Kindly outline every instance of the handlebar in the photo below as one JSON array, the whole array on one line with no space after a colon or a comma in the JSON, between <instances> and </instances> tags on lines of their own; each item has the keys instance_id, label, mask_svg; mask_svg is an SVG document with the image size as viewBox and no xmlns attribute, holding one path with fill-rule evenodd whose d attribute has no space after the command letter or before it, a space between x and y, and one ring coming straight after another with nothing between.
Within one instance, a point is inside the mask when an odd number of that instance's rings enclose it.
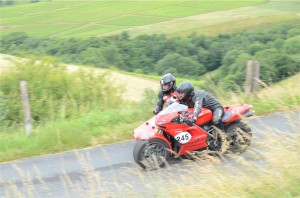
<instances>
[{"instance_id":1,"label":"handlebar","mask_svg":"<svg viewBox=\"0 0 300 198\"><path fill-rule=\"evenodd\" d=\"M189 123L188 120L189 122L189 118L187 118L187 115L189 114L185 113L184 115L185 115L184 117L181 113L179 116L179 121L182 125L183 123L187 124Z\"/></svg>"}]
</instances>

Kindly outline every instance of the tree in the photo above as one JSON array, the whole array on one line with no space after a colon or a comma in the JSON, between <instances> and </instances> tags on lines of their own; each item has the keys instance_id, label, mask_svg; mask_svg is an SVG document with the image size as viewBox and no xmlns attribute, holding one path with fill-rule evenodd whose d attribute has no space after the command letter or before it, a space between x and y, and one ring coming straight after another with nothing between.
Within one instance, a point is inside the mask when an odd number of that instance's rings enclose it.
<instances>
[{"instance_id":1,"label":"tree","mask_svg":"<svg viewBox=\"0 0 300 198\"><path fill-rule=\"evenodd\" d=\"M27 34L23 32L16 32L3 36L3 38L1 40L1 46L2 44L4 48L9 49L10 46L13 45L19 45L23 44L26 40L27 39L29 38Z\"/></svg>"},{"instance_id":2,"label":"tree","mask_svg":"<svg viewBox=\"0 0 300 198\"><path fill-rule=\"evenodd\" d=\"M209 51L201 47L198 47L197 51L197 55L195 56L194 56L196 61L202 64L206 67L207 71L210 71L210 68L208 67L209 63L209 58L210 54Z\"/></svg>"},{"instance_id":3,"label":"tree","mask_svg":"<svg viewBox=\"0 0 300 198\"><path fill-rule=\"evenodd\" d=\"M254 55L256 52L261 51L264 49L265 49L265 45L264 44L259 42L256 42L252 44L248 47L248 52L252 55Z\"/></svg>"},{"instance_id":4,"label":"tree","mask_svg":"<svg viewBox=\"0 0 300 198\"><path fill-rule=\"evenodd\" d=\"M14 0L6 0L5 3L5 5L13 5L15 3Z\"/></svg>"},{"instance_id":5,"label":"tree","mask_svg":"<svg viewBox=\"0 0 300 198\"><path fill-rule=\"evenodd\" d=\"M300 50L300 39L296 37L292 37L294 38L290 38L284 42L283 49L285 53L290 54L299 54Z\"/></svg>"},{"instance_id":6,"label":"tree","mask_svg":"<svg viewBox=\"0 0 300 198\"><path fill-rule=\"evenodd\" d=\"M221 66L222 58L223 54L225 54L226 50L226 44L225 44L221 42L214 42L209 48L210 56L208 58L208 64L206 66L207 70L210 70L208 71L214 70Z\"/></svg>"},{"instance_id":7,"label":"tree","mask_svg":"<svg viewBox=\"0 0 300 198\"><path fill-rule=\"evenodd\" d=\"M222 65L229 66L233 64L234 62L235 64L236 59L240 54L245 53L241 50L233 49L235 50L231 50L226 53L222 60Z\"/></svg>"},{"instance_id":8,"label":"tree","mask_svg":"<svg viewBox=\"0 0 300 198\"><path fill-rule=\"evenodd\" d=\"M283 64L284 64L284 57L277 49L271 48L273 49L267 49L256 53L254 57L254 59L260 62L260 77L263 81L268 83L275 82L279 80L279 74L278 67Z\"/></svg>"},{"instance_id":9,"label":"tree","mask_svg":"<svg viewBox=\"0 0 300 198\"><path fill-rule=\"evenodd\" d=\"M162 75L172 70L174 74L175 75L182 77L195 77L205 73L206 70L204 66L190 58L181 56L181 55L177 53L173 53L167 55L160 60L159 60L155 66L155 68L156 72L160 75ZM177 72L176 75L174 72Z\"/></svg>"},{"instance_id":10,"label":"tree","mask_svg":"<svg viewBox=\"0 0 300 198\"><path fill-rule=\"evenodd\" d=\"M122 65L123 61L120 52L119 54L119 50L116 46L112 45L107 47L102 50L102 54L106 61L108 65L113 66L120 67Z\"/></svg>"},{"instance_id":11,"label":"tree","mask_svg":"<svg viewBox=\"0 0 300 198\"><path fill-rule=\"evenodd\" d=\"M92 65L97 67L108 68L110 66L106 61L106 60L103 55L101 49L97 48L95 48L91 47L87 49L79 54L79 56L83 64Z\"/></svg>"},{"instance_id":12,"label":"tree","mask_svg":"<svg viewBox=\"0 0 300 198\"><path fill-rule=\"evenodd\" d=\"M287 34L288 38L289 38L293 37L298 36L300 35L300 29L296 28L292 28L294 29L290 29L288 32L288 36Z\"/></svg>"}]
</instances>

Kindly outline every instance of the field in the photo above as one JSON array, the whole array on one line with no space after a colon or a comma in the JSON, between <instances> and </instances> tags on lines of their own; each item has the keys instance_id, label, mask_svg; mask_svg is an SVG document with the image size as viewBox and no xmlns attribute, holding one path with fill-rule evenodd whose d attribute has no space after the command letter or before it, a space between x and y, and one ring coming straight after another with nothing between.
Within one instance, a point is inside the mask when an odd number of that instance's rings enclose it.
<instances>
[{"instance_id":1,"label":"field","mask_svg":"<svg viewBox=\"0 0 300 198\"><path fill-rule=\"evenodd\" d=\"M209 35L215 35L226 32L232 32L237 30L258 28L259 27L266 27L271 26L276 23L280 23L291 20L299 23L299 9L294 9L299 7L299 2L272 2L255 6L250 6L227 10L213 12L180 18L160 23L133 28L128 30L129 34L135 36L142 34L148 34L163 33L169 35L178 35L185 36L193 33Z\"/></svg>"},{"instance_id":2,"label":"field","mask_svg":"<svg viewBox=\"0 0 300 198\"><path fill-rule=\"evenodd\" d=\"M187 35L192 33L213 35L222 32L230 32L239 29L269 26L275 23L283 22L289 20L299 20L299 2L295 1L287 1L266 2L262 0L244 1L218 1L218 4L211 1L188 1L184 0L172 1L88 1L57 1L22 4L0 8L1 13L0 32L3 35L13 32L23 31L33 36L66 37L86 37L116 34L126 31L135 36L142 34L146 34L163 33L169 35Z\"/></svg>"},{"instance_id":3,"label":"field","mask_svg":"<svg viewBox=\"0 0 300 198\"><path fill-rule=\"evenodd\" d=\"M299 16L299 2L295 1L266 2L263 0L241 1L218 1L217 3L213 1L189 1L185 0L169 1L95 1L87 0L85 1L48 1L35 3L19 4L12 6L4 6L0 7L1 15L0 30L2 35L14 32L22 31L34 36L65 37L72 37L70 36L82 37L99 36L119 33L123 31L128 31L131 35L136 36L142 34L164 33L170 35L186 35L194 32L204 34L216 34L224 31L229 32L237 29L258 27L288 20L297 20Z\"/></svg>"}]
</instances>

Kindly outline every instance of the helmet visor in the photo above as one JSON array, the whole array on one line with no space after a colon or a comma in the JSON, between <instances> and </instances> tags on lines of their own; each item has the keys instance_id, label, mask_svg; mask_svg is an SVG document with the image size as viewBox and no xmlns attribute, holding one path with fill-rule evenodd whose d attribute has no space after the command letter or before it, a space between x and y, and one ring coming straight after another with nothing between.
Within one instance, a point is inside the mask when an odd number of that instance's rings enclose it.
<instances>
[{"instance_id":1,"label":"helmet visor","mask_svg":"<svg viewBox=\"0 0 300 198\"><path fill-rule=\"evenodd\" d=\"M162 90L164 91L168 91L170 88L170 84L165 84L163 85L162 86Z\"/></svg>"},{"instance_id":2,"label":"helmet visor","mask_svg":"<svg viewBox=\"0 0 300 198\"><path fill-rule=\"evenodd\" d=\"M184 99L186 95L187 94L183 92L179 93L181 92L177 92L177 96L179 99L180 100Z\"/></svg>"},{"instance_id":3,"label":"helmet visor","mask_svg":"<svg viewBox=\"0 0 300 198\"><path fill-rule=\"evenodd\" d=\"M162 91L168 91L172 88L173 84L173 82L165 84L161 84L161 87Z\"/></svg>"}]
</instances>

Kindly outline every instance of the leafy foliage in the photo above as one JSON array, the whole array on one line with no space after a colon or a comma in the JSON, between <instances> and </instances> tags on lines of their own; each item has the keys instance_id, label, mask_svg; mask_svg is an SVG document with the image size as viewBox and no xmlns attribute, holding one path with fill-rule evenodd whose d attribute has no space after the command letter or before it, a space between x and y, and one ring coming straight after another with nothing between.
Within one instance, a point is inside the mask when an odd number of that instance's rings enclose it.
<instances>
[{"instance_id":1,"label":"leafy foliage","mask_svg":"<svg viewBox=\"0 0 300 198\"><path fill-rule=\"evenodd\" d=\"M209 72L220 68L221 72L213 76L213 81L220 85L224 85L224 88L232 88L233 83L242 86L245 79L245 64L247 59L253 59L260 62L261 66L261 79L267 83L278 81L299 71L299 35L300 29L298 24L292 23L287 23L283 25L267 29L244 32L237 32L233 34L220 34L217 36L198 36L194 34L187 37L167 37L164 35L143 35L132 38L125 32L119 35L107 37L83 39L74 38L64 39L36 38L30 37L24 33L14 33L3 37L1 41L1 51L16 55L21 55L25 53L40 55L49 55L54 56L67 63L92 65L103 68L114 67L125 71L156 75L161 75L167 72L172 72L178 77L199 79L204 72Z\"/></svg>"},{"instance_id":2,"label":"leafy foliage","mask_svg":"<svg viewBox=\"0 0 300 198\"><path fill-rule=\"evenodd\" d=\"M30 98L31 111L32 117L35 122L40 122L60 119L64 119L76 116L95 108L102 109L106 108L106 106L115 106L120 103L114 103L119 100L119 93L114 92L114 88L103 75L96 75L91 72L77 71L78 72L69 73L63 65L54 60L45 59L40 62L24 61L16 64L16 67L11 68L11 71L4 75L0 75L0 93L2 93L0 100L1 117L0 121L9 125L13 123L20 123L23 117L20 92L19 87L19 81L23 80L27 81Z\"/></svg>"}]
</instances>

